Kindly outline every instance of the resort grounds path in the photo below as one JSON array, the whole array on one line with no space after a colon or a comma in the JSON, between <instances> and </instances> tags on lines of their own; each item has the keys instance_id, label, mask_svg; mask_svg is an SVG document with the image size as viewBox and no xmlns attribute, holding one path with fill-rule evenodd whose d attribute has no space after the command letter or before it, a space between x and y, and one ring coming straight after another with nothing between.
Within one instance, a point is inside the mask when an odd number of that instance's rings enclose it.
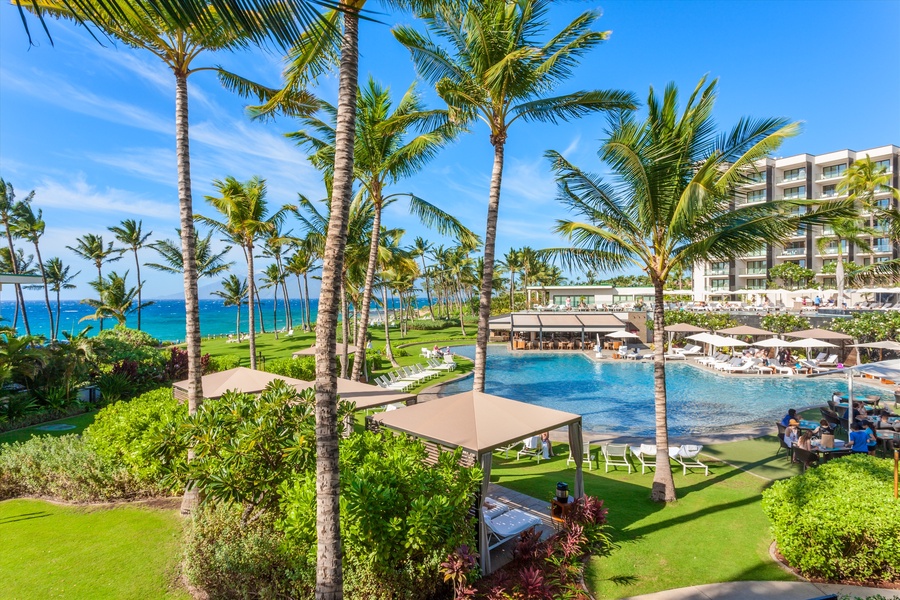
<instances>
[{"instance_id":1,"label":"resort grounds path","mask_svg":"<svg viewBox=\"0 0 900 600\"><path fill-rule=\"evenodd\" d=\"M732 582L701 585L663 591L644 595L628 597L622 600L756 600L777 598L779 600L809 600L828 594L846 595L852 598L862 598L879 595L887 599L900 599L900 591L889 589L803 582L765 581L737 581Z\"/></svg>"}]
</instances>

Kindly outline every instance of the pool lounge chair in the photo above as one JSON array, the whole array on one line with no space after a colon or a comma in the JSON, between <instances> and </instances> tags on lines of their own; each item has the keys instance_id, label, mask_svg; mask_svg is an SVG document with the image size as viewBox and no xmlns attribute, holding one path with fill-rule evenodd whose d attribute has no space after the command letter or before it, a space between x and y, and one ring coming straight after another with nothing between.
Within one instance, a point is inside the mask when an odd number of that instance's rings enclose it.
<instances>
[{"instance_id":1,"label":"pool lounge chair","mask_svg":"<svg viewBox=\"0 0 900 600\"><path fill-rule=\"evenodd\" d=\"M708 476L708 466L704 464L697 458L703 447L702 445L682 445L681 447L669 447L669 456L683 467L683 475L686 475L688 469L695 468L701 468L705 470L705 475Z\"/></svg>"},{"instance_id":2,"label":"pool lounge chair","mask_svg":"<svg viewBox=\"0 0 900 600\"><path fill-rule=\"evenodd\" d=\"M639 460L642 470L642 474L644 474L646 469L656 469L657 452L657 448L655 444L642 444L639 446L630 446L631 453Z\"/></svg>"},{"instance_id":3,"label":"pool lounge chair","mask_svg":"<svg viewBox=\"0 0 900 600\"><path fill-rule=\"evenodd\" d=\"M541 518L518 509L506 511L493 519L482 511L483 520L488 530L488 550L494 549L523 532L541 524Z\"/></svg>"},{"instance_id":4,"label":"pool lounge chair","mask_svg":"<svg viewBox=\"0 0 900 600\"><path fill-rule=\"evenodd\" d=\"M629 475L633 467L627 457L628 451L628 444L616 444L608 443L602 447L602 452L605 462L605 472L608 472L610 466L616 467L619 466L627 466Z\"/></svg>"},{"instance_id":5,"label":"pool lounge chair","mask_svg":"<svg viewBox=\"0 0 900 600\"><path fill-rule=\"evenodd\" d=\"M583 451L584 461L587 462L589 470L592 470L592 465L593 457L590 453L590 442L583 442ZM575 461L575 457L570 450L566 465L568 466L570 463Z\"/></svg>"},{"instance_id":6,"label":"pool lounge chair","mask_svg":"<svg viewBox=\"0 0 900 600\"><path fill-rule=\"evenodd\" d=\"M834 354L832 355L828 355L825 359L816 361L819 367L836 367L838 362L838 355Z\"/></svg>"},{"instance_id":7,"label":"pool lounge chair","mask_svg":"<svg viewBox=\"0 0 900 600\"><path fill-rule=\"evenodd\" d=\"M491 497L485 497L482 508L483 513L485 516L493 519L509 511L510 509L507 505Z\"/></svg>"},{"instance_id":8,"label":"pool lounge chair","mask_svg":"<svg viewBox=\"0 0 900 600\"><path fill-rule=\"evenodd\" d=\"M759 366L760 362L759 359L751 359L738 366L728 366L723 368L722 371L733 373L740 373L759 372Z\"/></svg>"},{"instance_id":9,"label":"pool lounge chair","mask_svg":"<svg viewBox=\"0 0 900 600\"><path fill-rule=\"evenodd\" d=\"M517 452L516 460L518 461L522 455L538 457L538 464L543 457L542 448L542 444L539 436L533 436L522 440L523 446L522 450Z\"/></svg>"},{"instance_id":10,"label":"pool lounge chair","mask_svg":"<svg viewBox=\"0 0 900 600\"><path fill-rule=\"evenodd\" d=\"M832 370L831 368L823 368L812 362L807 360L800 360L799 362L801 370L806 369L813 373L817 373L826 372Z\"/></svg>"}]
</instances>

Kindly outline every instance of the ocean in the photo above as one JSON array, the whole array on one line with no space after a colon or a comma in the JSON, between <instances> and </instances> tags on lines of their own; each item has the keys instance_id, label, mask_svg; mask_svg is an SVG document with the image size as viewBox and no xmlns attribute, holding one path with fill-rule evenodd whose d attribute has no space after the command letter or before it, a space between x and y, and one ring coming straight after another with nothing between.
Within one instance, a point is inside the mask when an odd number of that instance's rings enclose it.
<instances>
[{"instance_id":1,"label":"ocean","mask_svg":"<svg viewBox=\"0 0 900 600\"><path fill-rule=\"evenodd\" d=\"M142 310L142 330L162 341L182 342L185 338L185 309L183 300L158 300ZM203 299L199 301L201 336L234 333L236 322L236 307L224 307L221 299ZM78 332L88 325L93 325L92 336L99 332L99 321L89 320L78 322L83 317L94 313L92 309L76 300L62 300L60 307L60 331ZM26 300L27 313L32 334L50 336L49 321L45 303L40 300ZM5 300L0 303L0 324L12 325L16 302ZM262 310L266 331L273 331L273 299L262 298ZM297 298L290 301L295 329L301 322L301 304ZM279 299L277 329L285 327L284 303ZM247 307L243 306L241 317L241 330L247 332ZM310 301L312 321L316 319L318 299ZM126 322L129 327L136 327L136 314L131 314ZM116 324L115 319L104 319L104 328L111 328ZM382 308L373 306L371 319L378 318ZM26 333L20 315L17 329L20 334ZM55 302L51 297L51 305L55 312Z\"/></svg>"}]
</instances>

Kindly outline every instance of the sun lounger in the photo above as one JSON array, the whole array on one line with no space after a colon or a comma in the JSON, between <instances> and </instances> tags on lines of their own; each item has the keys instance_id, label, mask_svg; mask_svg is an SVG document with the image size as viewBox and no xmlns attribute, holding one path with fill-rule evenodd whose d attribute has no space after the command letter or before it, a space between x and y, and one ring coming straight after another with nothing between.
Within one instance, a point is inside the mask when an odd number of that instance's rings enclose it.
<instances>
[{"instance_id":1,"label":"sun lounger","mask_svg":"<svg viewBox=\"0 0 900 600\"><path fill-rule=\"evenodd\" d=\"M523 455L537 457L539 463L542 457L542 444L539 436L534 436L522 440L523 448L517 454L516 459L518 460Z\"/></svg>"},{"instance_id":2,"label":"sun lounger","mask_svg":"<svg viewBox=\"0 0 900 600\"><path fill-rule=\"evenodd\" d=\"M818 361L818 367L836 367L838 362L838 355L834 354L829 356L823 360Z\"/></svg>"},{"instance_id":3,"label":"sun lounger","mask_svg":"<svg viewBox=\"0 0 900 600\"><path fill-rule=\"evenodd\" d=\"M627 457L629 447L625 444L610 444L602 446L602 452L605 462L605 472L608 472L610 466L616 467L619 466L627 466L629 475L633 467Z\"/></svg>"},{"instance_id":4,"label":"sun lounger","mask_svg":"<svg viewBox=\"0 0 900 600\"><path fill-rule=\"evenodd\" d=\"M655 444L642 444L639 446L630 446L630 452L640 461L643 475L646 469L656 469L657 452L657 448Z\"/></svg>"},{"instance_id":5,"label":"sun lounger","mask_svg":"<svg viewBox=\"0 0 900 600\"><path fill-rule=\"evenodd\" d=\"M806 360L799 361L800 369L807 369L811 372L818 373L825 372L831 370L830 368L823 368L810 361Z\"/></svg>"},{"instance_id":6,"label":"sun lounger","mask_svg":"<svg viewBox=\"0 0 900 600\"><path fill-rule=\"evenodd\" d=\"M590 442L583 442L583 451L584 461L586 461L590 470L592 470L592 465L593 457L590 453ZM569 456L567 460L567 466L572 462L576 460L570 449Z\"/></svg>"},{"instance_id":7,"label":"sun lounger","mask_svg":"<svg viewBox=\"0 0 900 600\"><path fill-rule=\"evenodd\" d=\"M484 522L488 530L488 549L490 550L499 546L523 532L541 524L541 520L537 516L530 514L518 509L513 509L505 512L494 518L490 518L483 512L483 516Z\"/></svg>"},{"instance_id":8,"label":"sun lounger","mask_svg":"<svg viewBox=\"0 0 900 600\"><path fill-rule=\"evenodd\" d=\"M688 469L695 468L701 468L705 470L705 475L708 476L708 466L700 462L697 457L702 449L703 445L682 445L681 447L669 447L669 456L683 467L683 474L686 475Z\"/></svg>"},{"instance_id":9,"label":"sun lounger","mask_svg":"<svg viewBox=\"0 0 900 600\"><path fill-rule=\"evenodd\" d=\"M493 519L509 511L509 507L505 504L491 497L485 497L482 508L483 514L487 517Z\"/></svg>"}]
</instances>

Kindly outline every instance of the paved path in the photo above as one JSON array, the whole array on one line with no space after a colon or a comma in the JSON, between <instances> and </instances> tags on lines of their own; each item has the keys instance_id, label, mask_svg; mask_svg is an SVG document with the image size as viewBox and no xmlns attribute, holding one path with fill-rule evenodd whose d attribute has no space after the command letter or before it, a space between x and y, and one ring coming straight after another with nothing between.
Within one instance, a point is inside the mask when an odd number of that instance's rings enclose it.
<instances>
[{"instance_id":1,"label":"paved path","mask_svg":"<svg viewBox=\"0 0 900 600\"><path fill-rule=\"evenodd\" d=\"M816 584L803 582L753 581L741 581L688 587L658 592L651 594L630 597L622 600L787 600L807 600L830 594L844 594L852 598L863 598L880 594L886 599L900 599L900 590L827 584Z\"/></svg>"}]
</instances>

